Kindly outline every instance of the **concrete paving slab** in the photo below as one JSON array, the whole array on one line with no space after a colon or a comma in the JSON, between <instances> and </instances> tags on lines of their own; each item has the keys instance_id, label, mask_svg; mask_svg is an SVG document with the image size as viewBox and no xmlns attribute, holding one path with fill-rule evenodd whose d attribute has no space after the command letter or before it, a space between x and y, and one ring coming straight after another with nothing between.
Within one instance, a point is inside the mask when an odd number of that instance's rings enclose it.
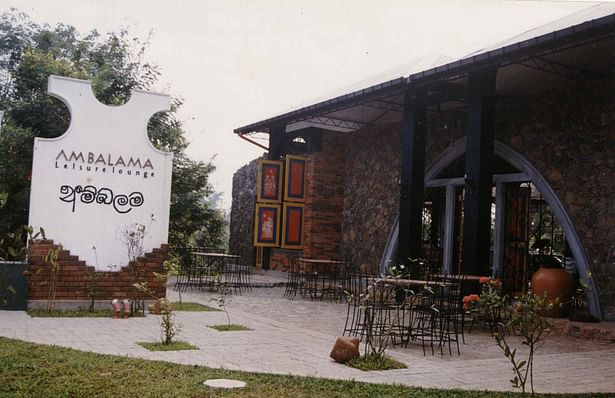
<instances>
[{"instance_id":1,"label":"concrete paving slab","mask_svg":"<svg viewBox=\"0 0 615 398\"><path fill-rule=\"evenodd\" d=\"M0 311L0 336L45 344L52 344L100 353L167 361L175 363L279 374L289 374L380 383L395 383L424 387L502 390L513 390L509 382L512 375L511 367L487 331L476 329L466 336L466 344L461 346L461 355L424 355L420 345L411 344L406 348L395 347L389 350L390 354L407 365L407 369L378 372L365 372L336 363L327 356L343 328L347 309L346 304L315 301L299 298L288 300L283 298L284 287L261 287L240 295L233 295L228 305L231 322L246 325L254 330L243 332L219 332L207 326L228 322L223 312L177 312L176 321L183 326L177 338L198 345L199 350L175 352L150 352L136 344L141 341L158 341L160 333L158 316L120 320L93 318L31 318L23 312ZM562 336L550 336L545 345L536 353L535 386L538 392L615 392L615 344ZM195 291L182 293L183 300L211 305L216 293ZM170 290L169 297L177 301L177 294Z\"/></svg>"}]
</instances>

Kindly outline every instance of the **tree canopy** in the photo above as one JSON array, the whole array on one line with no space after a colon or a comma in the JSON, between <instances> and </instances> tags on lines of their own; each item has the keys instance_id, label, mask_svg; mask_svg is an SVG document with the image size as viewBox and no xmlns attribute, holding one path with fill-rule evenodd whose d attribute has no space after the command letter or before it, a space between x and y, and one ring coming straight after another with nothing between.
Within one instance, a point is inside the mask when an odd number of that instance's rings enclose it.
<instances>
[{"instance_id":1,"label":"tree canopy","mask_svg":"<svg viewBox=\"0 0 615 398\"><path fill-rule=\"evenodd\" d=\"M143 40L131 37L127 30L103 35L95 31L82 35L73 27L61 23L54 27L34 23L28 16L13 9L0 15L0 109L5 112L2 132L0 136L0 192L8 192L8 199L4 207L0 209L0 235L17 229L27 223L33 142L34 137L58 137L69 127L70 115L65 105L47 94L47 81L50 74L90 80L98 100L105 104L116 105L125 103L134 89L150 90L161 76L157 67L144 60L150 37ZM208 177L216 169L210 160L206 163L189 159L185 152L188 145L181 122L175 116L182 103L181 99L173 99L171 112L158 113L151 118L148 127L149 138L157 148L174 153L173 177L170 216L169 244L176 246L195 244L206 246L219 246L224 240L225 221L222 213L207 200L215 193Z\"/></svg>"}]
</instances>

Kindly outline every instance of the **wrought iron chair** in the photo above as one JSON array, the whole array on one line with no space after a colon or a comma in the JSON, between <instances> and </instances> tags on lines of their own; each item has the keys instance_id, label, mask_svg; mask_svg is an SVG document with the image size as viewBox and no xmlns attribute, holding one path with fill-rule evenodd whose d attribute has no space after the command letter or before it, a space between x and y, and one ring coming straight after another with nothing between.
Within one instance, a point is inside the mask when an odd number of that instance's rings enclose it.
<instances>
[{"instance_id":1,"label":"wrought iron chair","mask_svg":"<svg viewBox=\"0 0 615 398\"><path fill-rule=\"evenodd\" d=\"M351 272L349 276L349 281L345 293L347 296L347 311L343 335L357 336L363 331L363 318L364 310L362 306L362 301L363 297L367 292L367 288L370 280L375 279L373 275L356 270L355 272Z\"/></svg>"},{"instance_id":2,"label":"wrought iron chair","mask_svg":"<svg viewBox=\"0 0 615 398\"><path fill-rule=\"evenodd\" d=\"M432 276L424 288L418 294L410 310L412 314L412 320L408 334L408 340L420 341L423 349L423 353L426 353L426 343L430 346L433 356L437 346L443 356L445 346L448 346L449 355L452 355L452 343L456 345L458 355L460 355L459 344L459 337L461 326L461 314L463 313L461 291L461 284L460 277L453 278L449 276L436 277Z\"/></svg>"},{"instance_id":3,"label":"wrought iron chair","mask_svg":"<svg viewBox=\"0 0 615 398\"><path fill-rule=\"evenodd\" d=\"M299 291L303 296L305 285L305 275L301 269L299 261L300 253L298 252L287 252L287 257L289 268L287 274L287 281L286 286L283 297L287 299L293 300Z\"/></svg>"}]
</instances>

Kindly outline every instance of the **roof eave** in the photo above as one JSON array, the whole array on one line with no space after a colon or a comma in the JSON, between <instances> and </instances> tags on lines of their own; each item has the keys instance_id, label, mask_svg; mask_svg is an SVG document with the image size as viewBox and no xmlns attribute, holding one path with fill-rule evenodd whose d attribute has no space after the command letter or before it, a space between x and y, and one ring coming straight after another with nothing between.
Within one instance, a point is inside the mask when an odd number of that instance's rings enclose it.
<instances>
[{"instance_id":1,"label":"roof eave","mask_svg":"<svg viewBox=\"0 0 615 398\"><path fill-rule=\"evenodd\" d=\"M320 114L355 103L360 97L362 102L385 95L403 91L411 86L424 85L442 79L464 74L470 71L498 65L522 56L530 49L534 52L556 47L560 47L568 41L579 41L585 35L603 30L615 35L615 13L606 16L591 20L503 47L481 53L455 61L404 77L391 80L324 101L235 129L234 134L246 134L254 132L267 132L271 126L299 120L314 114Z\"/></svg>"}]
</instances>

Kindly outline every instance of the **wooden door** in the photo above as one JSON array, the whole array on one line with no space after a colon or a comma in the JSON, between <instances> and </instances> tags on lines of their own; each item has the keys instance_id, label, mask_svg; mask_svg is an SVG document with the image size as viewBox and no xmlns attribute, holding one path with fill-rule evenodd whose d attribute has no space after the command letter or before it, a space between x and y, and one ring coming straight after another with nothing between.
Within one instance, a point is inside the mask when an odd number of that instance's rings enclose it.
<instances>
[{"instance_id":1,"label":"wooden door","mask_svg":"<svg viewBox=\"0 0 615 398\"><path fill-rule=\"evenodd\" d=\"M506 184L504 248L504 268L503 272L504 278L503 285L505 289L509 294L518 295L526 291L528 286L529 234L529 216L531 196L531 188L522 186L518 184Z\"/></svg>"}]
</instances>

